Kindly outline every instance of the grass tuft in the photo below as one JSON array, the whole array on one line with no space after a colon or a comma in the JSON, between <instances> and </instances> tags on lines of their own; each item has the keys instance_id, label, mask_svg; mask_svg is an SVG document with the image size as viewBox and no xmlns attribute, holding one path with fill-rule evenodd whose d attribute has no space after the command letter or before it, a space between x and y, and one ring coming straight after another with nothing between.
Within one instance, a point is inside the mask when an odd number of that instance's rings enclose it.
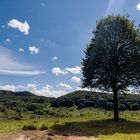
<instances>
[{"instance_id":1,"label":"grass tuft","mask_svg":"<svg viewBox=\"0 0 140 140\"><path fill-rule=\"evenodd\" d=\"M48 126L44 124L42 124L42 127L41 125L40 130L48 130Z\"/></svg>"},{"instance_id":2,"label":"grass tuft","mask_svg":"<svg viewBox=\"0 0 140 140\"><path fill-rule=\"evenodd\" d=\"M31 124L27 124L23 126L22 130L37 130L37 127L35 125Z\"/></svg>"}]
</instances>

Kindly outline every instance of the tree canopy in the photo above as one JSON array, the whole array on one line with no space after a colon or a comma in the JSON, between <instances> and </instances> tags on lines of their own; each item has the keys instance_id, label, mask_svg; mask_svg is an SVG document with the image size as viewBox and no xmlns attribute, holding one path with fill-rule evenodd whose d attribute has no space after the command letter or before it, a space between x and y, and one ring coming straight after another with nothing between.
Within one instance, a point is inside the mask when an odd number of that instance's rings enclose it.
<instances>
[{"instance_id":1,"label":"tree canopy","mask_svg":"<svg viewBox=\"0 0 140 140\"><path fill-rule=\"evenodd\" d=\"M134 25L134 21L128 20L128 16L114 15L109 15L111 16L104 17L97 21L95 30L93 32L93 36L90 42L85 51L85 57L82 61L82 75L83 73L82 86L85 87L107 89L112 89L114 95L114 99L113 104L114 102L114 109L117 111L114 111L114 118L118 119L118 101L117 97L118 93L120 93L126 91L127 87L131 85L132 86L139 86L140 84L140 32L139 27L138 27Z\"/></svg>"}]
</instances>

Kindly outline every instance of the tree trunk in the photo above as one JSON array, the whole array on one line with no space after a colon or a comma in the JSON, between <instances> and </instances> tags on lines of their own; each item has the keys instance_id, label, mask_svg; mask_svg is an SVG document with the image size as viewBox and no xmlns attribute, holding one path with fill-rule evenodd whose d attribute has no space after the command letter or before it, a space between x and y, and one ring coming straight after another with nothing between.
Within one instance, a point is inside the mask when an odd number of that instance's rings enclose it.
<instances>
[{"instance_id":1,"label":"tree trunk","mask_svg":"<svg viewBox=\"0 0 140 140\"><path fill-rule=\"evenodd\" d=\"M114 116L114 121L118 121L119 119L119 115L118 102L118 93L117 89L113 89L113 102Z\"/></svg>"}]
</instances>

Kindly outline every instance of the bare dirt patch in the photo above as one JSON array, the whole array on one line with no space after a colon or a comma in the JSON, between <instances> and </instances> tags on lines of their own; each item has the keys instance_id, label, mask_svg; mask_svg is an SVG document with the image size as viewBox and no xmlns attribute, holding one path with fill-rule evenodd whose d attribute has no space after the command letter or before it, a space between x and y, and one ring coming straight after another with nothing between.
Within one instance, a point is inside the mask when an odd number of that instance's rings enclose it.
<instances>
[{"instance_id":1,"label":"bare dirt patch","mask_svg":"<svg viewBox=\"0 0 140 140\"><path fill-rule=\"evenodd\" d=\"M34 130L36 131L24 131L14 132L4 133L0 133L0 140L96 140L98 139L92 136L91 137L85 136L74 136L67 134L59 134L55 132L44 131L40 131Z\"/></svg>"}]
</instances>

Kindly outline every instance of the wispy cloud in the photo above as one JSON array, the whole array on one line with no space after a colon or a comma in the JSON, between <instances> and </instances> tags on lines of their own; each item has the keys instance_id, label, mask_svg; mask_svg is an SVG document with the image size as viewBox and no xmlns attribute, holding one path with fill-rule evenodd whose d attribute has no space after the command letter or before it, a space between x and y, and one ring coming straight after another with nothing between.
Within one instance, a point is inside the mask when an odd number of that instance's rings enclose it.
<instances>
[{"instance_id":1,"label":"wispy cloud","mask_svg":"<svg viewBox=\"0 0 140 140\"><path fill-rule=\"evenodd\" d=\"M0 75L10 75L25 76L32 76L36 75L43 74L46 72L44 71L36 70L33 66L26 64L21 63L21 62L19 63L16 58L12 56L12 52L9 49L2 46L0 46Z\"/></svg>"},{"instance_id":2,"label":"wispy cloud","mask_svg":"<svg viewBox=\"0 0 140 140\"><path fill-rule=\"evenodd\" d=\"M43 2L42 2L39 4L43 7L46 7L46 4Z\"/></svg>"},{"instance_id":3,"label":"wispy cloud","mask_svg":"<svg viewBox=\"0 0 140 140\"><path fill-rule=\"evenodd\" d=\"M0 69L31 69L32 67L32 66L25 64L27 65L24 64L20 64L22 63L18 62L17 58L13 56L11 50L2 46L0 46Z\"/></svg>"},{"instance_id":4,"label":"wispy cloud","mask_svg":"<svg viewBox=\"0 0 140 140\"><path fill-rule=\"evenodd\" d=\"M18 19L13 19L9 21L8 26L12 28L18 29L19 31L25 33L23 34L28 35L29 33L30 26L29 25L26 20L24 23L17 20Z\"/></svg>"},{"instance_id":5,"label":"wispy cloud","mask_svg":"<svg viewBox=\"0 0 140 140\"><path fill-rule=\"evenodd\" d=\"M7 27L5 25L1 25L1 28L5 29Z\"/></svg>"},{"instance_id":6,"label":"wispy cloud","mask_svg":"<svg viewBox=\"0 0 140 140\"><path fill-rule=\"evenodd\" d=\"M10 75L23 76L33 76L43 74L47 73L45 71L31 70L30 71L28 70L24 71L26 70L12 70L0 69L0 74L3 75Z\"/></svg>"},{"instance_id":7,"label":"wispy cloud","mask_svg":"<svg viewBox=\"0 0 140 140\"><path fill-rule=\"evenodd\" d=\"M122 14L123 12L124 7L126 0L116 0L118 1L114 0L109 0L108 5L106 10L105 15L116 14Z\"/></svg>"}]
</instances>

